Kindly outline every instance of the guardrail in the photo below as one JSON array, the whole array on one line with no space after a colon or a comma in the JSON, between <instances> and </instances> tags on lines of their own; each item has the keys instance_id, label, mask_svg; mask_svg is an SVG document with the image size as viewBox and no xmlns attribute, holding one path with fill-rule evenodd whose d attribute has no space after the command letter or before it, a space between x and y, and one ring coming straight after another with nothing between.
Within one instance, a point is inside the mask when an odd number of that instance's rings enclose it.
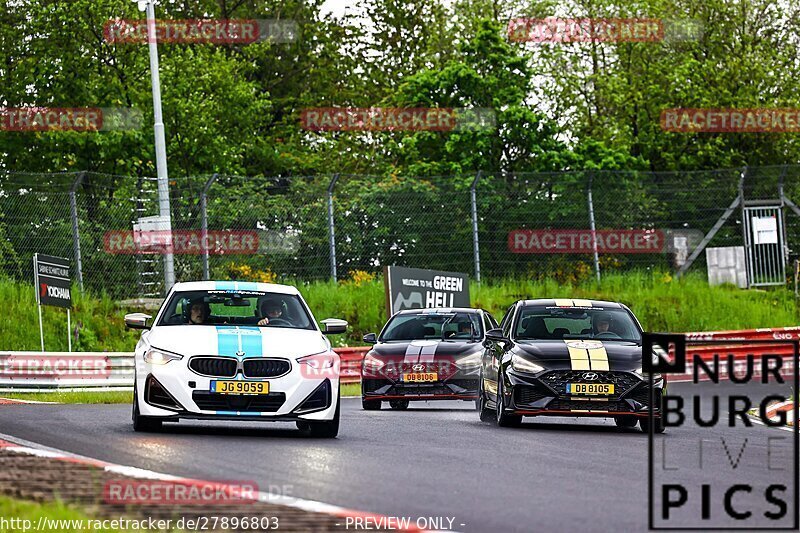
<instances>
[{"instance_id":1,"label":"guardrail","mask_svg":"<svg viewBox=\"0 0 800 533\"><path fill-rule=\"evenodd\" d=\"M81 390L132 389L134 372L133 354L122 352L20 352L0 352L0 392L16 391ZM791 340L800 339L800 326L780 328L770 328L713 332L693 332L685 334L688 341L720 341L720 345L688 346L689 353L696 353L705 359L710 358L724 346L726 353L733 354L735 360L744 363L747 353L759 354L767 352L787 356L792 356L792 346L748 344L725 346L724 340ZM341 356L340 379L341 383L360 383L361 361L370 347L342 347L333 349ZM670 381L684 381L692 378L689 370L686 376L676 376Z\"/></svg>"},{"instance_id":2,"label":"guardrail","mask_svg":"<svg viewBox=\"0 0 800 533\"><path fill-rule=\"evenodd\" d=\"M59 390L132 390L135 365L132 352L0 352L0 392L43 392ZM369 347L345 347L333 349L341 356L340 381L344 383L360 383L361 362Z\"/></svg>"}]
</instances>

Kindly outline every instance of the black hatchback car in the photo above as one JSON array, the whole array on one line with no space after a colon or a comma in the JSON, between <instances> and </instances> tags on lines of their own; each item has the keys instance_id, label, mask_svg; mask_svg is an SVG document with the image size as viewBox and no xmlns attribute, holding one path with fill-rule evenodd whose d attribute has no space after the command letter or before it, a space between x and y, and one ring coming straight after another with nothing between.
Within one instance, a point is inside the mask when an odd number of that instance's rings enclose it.
<instances>
[{"instance_id":1,"label":"black hatchback car","mask_svg":"<svg viewBox=\"0 0 800 533\"><path fill-rule=\"evenodd\" d=\"M487 332L484 352L481 363L478 408L481 420L494 421L501 426L519 425L523 416L613 417L618 426L633 427L638 423L644 432L650 431L649 405L651 401L650 377L642 371L642 328L632 312L623 304L604 301L560 299L519 300L509 308L499 328ZM664 432L661 403L666 384L662 375L654 375L652 400L654 407L653 432Z\"/></svg>"}]
</instances>

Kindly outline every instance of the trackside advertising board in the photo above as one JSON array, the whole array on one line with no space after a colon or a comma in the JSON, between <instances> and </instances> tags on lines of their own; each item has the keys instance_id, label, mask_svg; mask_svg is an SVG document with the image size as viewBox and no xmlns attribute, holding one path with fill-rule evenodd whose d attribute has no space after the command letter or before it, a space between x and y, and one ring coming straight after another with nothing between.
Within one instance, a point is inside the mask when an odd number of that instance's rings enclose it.
<instances>
[{"instance_id":1,"label":"trackside advertising board","mask_svg":"<svg viewBox=\"0 0 800 533\"><path fill-rule=\"evenodd\" d=\"M386 293L387 309L389 317L399 310L418 308L451 307L470 307L469 286L469 276L463 273L439 271L392 266L384 267L384 280Z\"/></svg>"},{"instance_id":2,"label":"trackside advertising board","mask_svg":"<svg viewBox=\"0 0 800 533\"><path fill-rule=\"evenodd\" d=\"M37 299L37 304L71 309L71 294L70 263L68 259L46 255L36 253L34 257L34 270Z\"/></svg>"}]
</instances>

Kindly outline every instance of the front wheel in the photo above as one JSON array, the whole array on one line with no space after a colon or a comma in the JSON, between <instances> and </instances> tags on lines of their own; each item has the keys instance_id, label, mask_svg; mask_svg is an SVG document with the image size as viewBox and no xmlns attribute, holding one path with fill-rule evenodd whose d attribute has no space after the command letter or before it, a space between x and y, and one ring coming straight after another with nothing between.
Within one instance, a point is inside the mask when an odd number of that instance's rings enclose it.
<instances>
[{"instance_id":1,"label":"front wheel","mask_svg":"<svg viewBox=\"0 0 800 533\"><path fill-rule=\"evenodd\" d=\"M143 416L140 413L138 402L138 396L135 389L134 394L132 416L133 428L135 432L158 432L162 427L162 421L156 418Z\"/></svg>"},{"instance_id":2,"label":"front wheel","mask_svg":"<svg viewBox=\"0 0 800 533\"><path fill-rule=\"evenodd\" d=\"M637 418L633 416L615 416L614 419L615 423L618 427L631 428L636 426L637 422Z\"/></svg>"},{"instance_id":3,"label":"front wheel","mask_svg":"<svg viewBox=\"0 0 800 533\"><path fill-rule=\"evenodd\" d=\"M497 394L496 401L496 422L499 427L515 427L521 424L522 419L522 415L516 415L506 414L504 409L503 392L503 378L502 374L498 374Z\"/></svg>"},{"instance_id":4,"label":"front wheel","mask_svg":"<svg viewBox=\"0 0 800 533\"><path fill-rule=\"evenodd\" d=\"M362 397L362 409L370 411L377 410L381 409L381 400L369 400Z\"/></svg>"},{"instance_id":5,"label":"front wheel","mask_svg":"<svg viewBox=\"0 0 800 533\"><path fill-rule=\"evenodd\" d=\"M409 400L389 400L389 404L392 410L407 410L409 406Z\"/></svg>"},{"instance_id":6,"label":"front wheel","mask_svg":"<svg viewBox=\"0 0 800 533\"><path fill-rule=\"evenodd\" d=\"M476 402L480 420L484 422L491 422L495 420L495 415L494 411L489 408L488 409L486 395L484 389L483 383L483 379L482 374L479 385L479 397Z\"/></svg>"},{"instance_id":7,"label":"front wheel","mask_svg":"<svg viewBox=\"0 0 800 533\"><path fill-rule=\"evenodd\" d=\"M666 428L662 417L658 416L653 418L653 434L659 434L664 433ZM650 427L651 423L649 418L643 418L639 421L642 432L646 433L650 433Z\"/></svg>"},{"instance_id":8,"label":"front wheel","mask_svg":"<svg viewBox=\"0 0 800 533\"><path fill-rule=\"evenodd\" d=\"M338 434L340 422L340 401L337 401L337 405L335 410L333 419L329 421L298 421L296 426L300 429L308 432L311 437L316 438L335 438Z\"/></svg>"}]
</instances>

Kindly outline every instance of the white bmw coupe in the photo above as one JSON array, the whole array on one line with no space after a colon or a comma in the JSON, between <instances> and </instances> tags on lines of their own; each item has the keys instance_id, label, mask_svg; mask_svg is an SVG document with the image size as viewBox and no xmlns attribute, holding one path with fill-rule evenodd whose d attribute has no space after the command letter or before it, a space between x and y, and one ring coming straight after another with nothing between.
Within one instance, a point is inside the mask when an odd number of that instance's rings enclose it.
<instances>
[{"instance_id":1,"label":"white bmw coupe","mask_svg":"<svg viewBox=\"0 0 800 533\"><path fill-rule=\"evenodd\" d=\"M125 316L127 327L144 330L135 350L136 369L132 419L135 431L157 431L167 422L183 419L224 420L295 421L298 428L313 436L332 438L338 434L340 410L339 399L339 358L325 335L343 333L348 325L344 320L324 319L321 329L296 288L284 285L229 281L176 283L169 293L154 320L148 315L136 312Z\"/></svg>"}]
</instances>

